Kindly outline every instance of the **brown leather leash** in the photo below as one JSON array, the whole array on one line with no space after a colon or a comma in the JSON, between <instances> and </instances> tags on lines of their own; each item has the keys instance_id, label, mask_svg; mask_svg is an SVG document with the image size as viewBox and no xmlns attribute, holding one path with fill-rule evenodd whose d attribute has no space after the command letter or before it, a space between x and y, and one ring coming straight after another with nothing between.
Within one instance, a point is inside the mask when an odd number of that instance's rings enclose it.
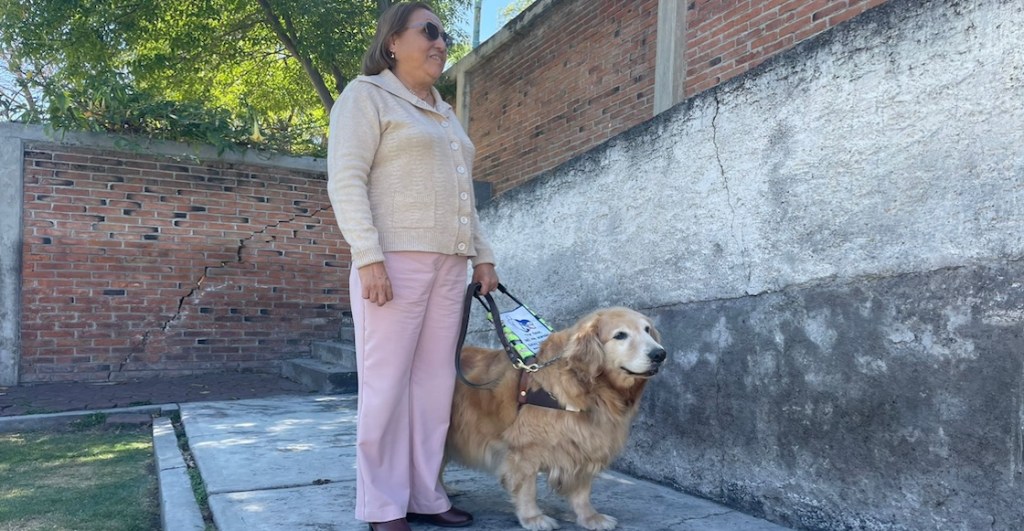
<instances>
[{"instance_id":1,"label":"brown leather leash","mask_svg":"<svg viewBox=\"0 0 1024 531\"><path fill-rule=\"evenodd\" d=\"M457 376L465 385L475 388L486 388L497 382L500 378L484 383L471 382L462 371L461 354L467 333L473 298L481 303L489 314L489 318L513 367L520 371L518 401L520 408L527 404L573 412L579 412L578 408L563 405L552 395L542 388L530 390L531 374L557 361L560 355L542 364L536 363L536 356L520 342L511 341L505 334L497 305L490 293L480 296L481 283L471 283L467 287L464 299L462 321L460 332L455 354L455 365ZM497 287L500 292L525 308L524 304L511 294L500 282Z\"/></svg>"},{"instance_id":2,"label":"brown leather leash","mask_svg":"<svg viewBox=\"0 0 1024 531\"><path fill-rule=\"evenodd\" d=\"M481 303L491 316L491 320L504 349L511 363L517 367L522 363L517 352L503 332L497 305L490 293L480 295L481 284L477 282L468 285L464 299L461 329L456 349L455 358L456 371L459 378L466 385L476 388L485 388L495 383L497 379L482 384L470 381L465 375L461 367L461 352L466 337L473 298ZM500 282L497 289L518 302L515 298L511 296Z\"/></svg>"}]
</instances>

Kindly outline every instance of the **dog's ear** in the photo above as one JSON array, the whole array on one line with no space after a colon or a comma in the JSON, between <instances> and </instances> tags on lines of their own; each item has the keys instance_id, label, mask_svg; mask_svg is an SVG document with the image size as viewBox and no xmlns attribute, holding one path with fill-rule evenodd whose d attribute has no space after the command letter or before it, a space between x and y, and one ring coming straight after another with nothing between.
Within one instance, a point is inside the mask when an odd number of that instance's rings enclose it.
<instances>
[{"instance_id":1,"label":"dog's ear","mask_svg":"<svg viewBox=\"0 0 1024 531\"><path fill-rule=\"evenodd\" d=\"M603 366L603 345L600 338L600 314L595 314L579 323L573 329L564 355L567 359L570 369L576 373L581 379L589 382L594 380Z\"/></svg>"},{"instance_id":2,"label":"dog's ear","mask_svg":"<svg viewBox=\"0 0 1024 531\"><path fill-rule=\"evenodd\" d=\"M555 358L561 355L566 348L566 344L569 339L568 331L561 330L552 332L540 345L540 351L537 358L541 361L547 361Z\"/></svg>"}]
</instances>

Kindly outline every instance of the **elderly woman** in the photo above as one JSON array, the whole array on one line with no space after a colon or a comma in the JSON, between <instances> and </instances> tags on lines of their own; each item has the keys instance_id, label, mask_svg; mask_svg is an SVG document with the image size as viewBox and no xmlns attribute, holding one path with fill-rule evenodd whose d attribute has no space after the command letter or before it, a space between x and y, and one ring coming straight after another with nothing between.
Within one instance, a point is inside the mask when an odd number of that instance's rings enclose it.
<instances>
[{"instance_id":1,"label":"elderly woman","mask_svg":"<svg viewBox=\"0 0 1024 531\"><path fill-rule=\"evenodd\" d=\"M355 516L377 531L408 530L408 519L448 527L471 525L473 516L452 506L439 479L455 381L454 360L469 260L473 265L472 282L480 282L485 294L498 286L493 254L482 233L474 202L471 176L474 148L454 113L433 87L444 69L450 39L437 16L423 2L396 3L383 14L363 63L363 74L347 85L331 112L328 158L328 191L340 229L351 248L350 294L356 334L358 382L357 469Z\"/></svg>"}]
</instances>

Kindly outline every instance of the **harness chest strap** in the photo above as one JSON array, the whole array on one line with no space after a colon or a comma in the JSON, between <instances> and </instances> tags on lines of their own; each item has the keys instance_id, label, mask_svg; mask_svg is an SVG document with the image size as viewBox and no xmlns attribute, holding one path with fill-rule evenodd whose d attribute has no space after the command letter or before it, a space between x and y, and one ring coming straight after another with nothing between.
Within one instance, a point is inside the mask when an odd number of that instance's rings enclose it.
<instances>
[{"instance_id":1,"label":"harness chest strap","mask_svg":"<svg viewBox=\"0 0 1024 531\"><path fill-rule=\"evenodd\" d=\"M531 371L521 370L520 375L518 401L520 410L523 405L530 405L573 412L580 412L581 410L573 406L565 405L560 402L552 395L547 391L542 388L530 391L529 386L531 379Z\"/></svg>"}]
</instances>

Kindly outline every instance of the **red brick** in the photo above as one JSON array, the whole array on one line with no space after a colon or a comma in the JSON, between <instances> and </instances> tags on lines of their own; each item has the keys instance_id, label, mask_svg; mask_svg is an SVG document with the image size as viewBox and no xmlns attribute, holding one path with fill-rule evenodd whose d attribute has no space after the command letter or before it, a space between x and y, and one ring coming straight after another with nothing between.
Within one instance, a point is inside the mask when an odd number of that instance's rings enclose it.
<instances>
[{"instance_id":1,"label":"red brick","mask_svg":"<svg viewBox=\"0 0 1024 531\"><path fill-rule=\"evenodd\" d=\"M26 185L21 379L25 382L106 379L247 367L273 369L279 360L308 351L308 341L335 337L347 304L347 271L337 275L327 262L348 265L349 255L324 193L324 175L309 172L212 161L183 165L156 157L39 143L27 147L35 160L52 168L28 167L25 175L48 183ZM269 314L273 298L301 301L280 314ZM286 258L273 251L266 259L260 247L288 249ZM245 180L244 192L224 192L225 185L235 186ZM200 334L207 344L199 345L185 334ZM246 264L237 263L241 243ZM194 204L205 207L202 212L192 212ZM310 320L327 324L310 327Z\"/></svg>"}]
</instances>

